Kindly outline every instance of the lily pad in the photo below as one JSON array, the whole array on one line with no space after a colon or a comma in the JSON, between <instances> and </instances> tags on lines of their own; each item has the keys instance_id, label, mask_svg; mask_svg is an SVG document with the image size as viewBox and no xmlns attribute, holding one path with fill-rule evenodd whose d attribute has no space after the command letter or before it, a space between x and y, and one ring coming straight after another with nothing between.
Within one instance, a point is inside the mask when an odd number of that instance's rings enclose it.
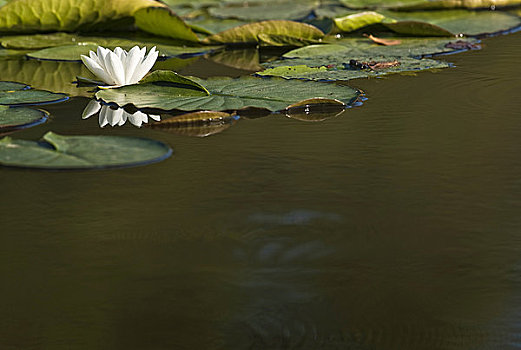
<instances>
[{"instance_id":1,"label":"lily pad","mask_svg":"<svg viewBox=\"0 0 521 350\"><path fill-rule=\"evenodd\" d=\"M272 36L285 37L291 39L290 45L299 42L308 44L318 42L324 37L324 33L314 26L297 22L281 20L272 20L252 23L233 28L206 38L203 42L210 44L255 44L263 42L262 35L266 38ZM277 46L284 46L282 42Z\"/></svg>"},{"instance_id":2,"label":"lily pad","mask_svg":"<svg viewBox=\"0 0 521 350\"><path fill-rule=\"evenodd\" d=\"M139 108L156 108L166 110L175 109L189 111L204 109L219 111L228 110L236 110L248 107L264 108L273 111L281 110L300 101L315 97L320 97L332 100L338 100L347 105L353 103L359 95L359 91L350 87L333 84L301 81L292 81L281 79L265 79L246 76L236 79L224 77L211 78L207 80L193 78L198 82L206 87L210 93L209 97L200 91L148 84L132 85L114 89L102 90L96 93L96 97L107 102L113 102L121 106L131 104Z\"/></svg>"},{"instance_id":3,"label":"lily pad","mask_svg":"<svg viewBox=\"0 0 521 350\"><path fill-rule=\"evenodd\" d=\"M178 74L176 72L163 70L156 70L148 75L140 81L141 84L154 83L158 82L165 83L176 84L186 88L197 90L203 92L207 95L210 94L206 88L197 82L193 80Z\"/></svg>"},{"instance_id":4,"label":"lily pad","mask_svg":"<svg viewBox=\"0 0 521 350\"><path fill-rule=\"evenodd\" d=\"M24 107L14 107L0 106L0 132L12 131L13 130L21 129L33 126L38 125L44 122L48 119L48 115L42 111Z\"/></svg>"},{"instance_id":5,"label":"lily pad","mask_svg":"<svg viewBox=\"0 0 521 350\"><path fill-rule=\"evenodd\" d=\"M9 105L13 106L30 105L39 105L60 102L62 102L68 99L67 95L54 93L47 91L32 89L25 89L23 90L8 90L0 91L0 105Z\"/></svg>"},{"instance_id":6,"label":"lily pad","mask_svg":"<svg viewBox=\"0 0 521 350\"><path fill-rule=\"evenodd\" d=\"M386 18L385 16L379 13L370 11L346 15L348 16L336 18L335 17L334 22L338 29L344 32L351 32L367 26L383 22Z\"/></svg>"},{"instance_id":7,"label":"lily pad","mask_svg":"<svg viewBox=\"0 0 521 350\"><path fill-rule=\"evenodd\" d=\"M282 56L286 58L307 58L319 56L331 56L339 54L345 56L349 55L358 56L370 55L385 56L402 56L419 57L444 53L456 52L467 49L479 49L478 40L471 38L460 39L452 38L423 38L407 37L385 36L384 38L390 40L399 40L401 44L386 46L378 45L367 38L345 38L339 39L331 38L327 39L330 44L318 45L312 45L290 51ZM458 42L459 46L453 44Z\"/></svg>"},{"instance_id":8,"label":"lily pad","mask_svg":"<svg viewBox=\"0 0 521 350\"><path fill-rule=\"evenodd\" d=\"M8 81L0 81L0 92L10 91L19 90L23 90L29 88L29 86L25 84Z\"/></svg>"},{"instance_id":9,"label":"lily pad","mask_svg":"<svg viewBox=\"0 0 521 350\"><path fill-rule=\"evenodd\" d=\"M113 30L118 20L132 20L132 15L139 9L152 6L161 6L161 4L153 0L34 0L18 0L11 2L0 8L0 32L6 32L31 33L57 31L98 30L104 25L109 24Z\"/></svg>"},{"instance_id":10,"label":"lily pad","mask_svg":"<svg viewBox=\"0 0 521 350\"><path fill-rule=\"evenodd\" d=\"M231 18L251 21L274 20L300 20L309 16L315 7L313 3L300 1L280 1L276 2L245 2L240 5L242 6L233 5L218 7L213 7L209 9L209 14L218 18Z\"/></svg>"},{"instance_id":11,"label":"lily pad","mask_svg":"<svg viewBox=\"0 0 521 350\"><path fill-rule=\"evenodd\" d=\"M146 7L135 12L134 16L136 25L142 30L156 35L168 37L176 39L194 42L200 41L192 30L184 21L168 8L162 7Z\"/></svg>"},{"instance_id":12,"label":"lily pad","mask_svg":"<svg viewBox=\"0 0 521 350\"><path fill-rule=\"evenodd\" d=\"M169 157L172 153L171 148L165 144L154 140L130 137L110 136L65 136L56 134L48 131L43 137L43 142L38 142L23 140L16 140L6 136L0 140L0 166L25 167L41 169L93 169L129 167L143 165L161 161Z\"/></svg>"},{"instance_id":13,"label":"lily pad","mask_svg":"<svg viewBox=\"0 0 521 350\"><path fill-rule=\"evenodd\" d=\"M387 25L390 29L399 33L415 35L414 28L409 25L400 25L399 22L413 22L417 23L424 22L442 28L455 35L462 34L472 36L497 33L508 30L521 25L521 19L517 16L504 12L496 11L481 11L459 10L447 10L443 11L428 11L408 12L388 11L383 13L386 17L394 19L399 23L390 23Z\"/></svg>"},{"instance_id":14,"label":"lily pad","mask_svg":"<svg viewBox=\"0 0 521 350\"><path fill-rule=\"evenodd\" d=\"M28 57L36 59L45 60L68 61L81 61L80 55L88 55L90 51L96 52L98 45L96 44L88 44L86 45L70 45L54 47L48 48L33 52L27 54Z\"/></svg>"},{"instance_id":15,"label":"lily pad","mask_svg":"<svg viewBox=\"0 0 521 350\"><path fill-rule=\"evenodd\" d=\"M234 114L222 112L208 111L198 111L168 118L154 124L146 125L150 128L167 132L172 133L198 137L205 137L219 133L227 129L238 121L240 117Z\"/></svg>"},{"instance_id":16,"label":"lily pad","mask_svg":"<svg viewBox=\"0 0 521 350\"><path fill-rule=\"evenodd\" d=\"M416 72L429 69L435 69L446 68L450 66L448 63L430 59L417 59L409 57L375 56L343 56L335 55L333 56L321 56L312 58L296 59L291 59L280 61L278 66L270 68L256 74L260 76L275 76L282 77L286 79L302 79L318 81L343 81L360 78L375 77L394 73L411 72ZM283 65L285 61L287 65Z\"/></svg>"}]
</instances>

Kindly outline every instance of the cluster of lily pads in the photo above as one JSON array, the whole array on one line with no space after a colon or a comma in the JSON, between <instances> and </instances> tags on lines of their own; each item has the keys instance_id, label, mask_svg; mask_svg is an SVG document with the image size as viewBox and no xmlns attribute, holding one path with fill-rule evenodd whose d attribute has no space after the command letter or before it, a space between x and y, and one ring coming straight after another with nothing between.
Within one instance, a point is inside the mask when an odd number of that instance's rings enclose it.
<instances>
[{"instance_id":1,"label":"cluster of lily pads","mask_svg":"<svg viewBox=\"0 0 521 350\"><path fill-rule=\"evenodd\" d=\"M98 114L100 127L122 125L127 121L136 126L146 125L157 130L197 130L196 136L208 136L232 125L248 110L278 113L309 121L321 120L357 103L362 92L342 82L395 73L447 68L451 64L434 58L438 54L478 49L482 37L514 31L521 27L521 0L167 0L0 0L0 133L9 133L46 122L49 113L31 106L62 102L70 96L85 96L94 98L83 113L83 119ZM61 136L49 133L39 142L19 140L6 137L0 140L0 165L25 166L40 168L95 168L142 164L163 159L172 153L170 147L156 141L108 136ZM246 74L238 78L216 76L206 79L183 76L174 72L203 57L220 65L239 69ZM109 157L90 157L87 152L103 145ZM158 56L154 71L143 78ZM154 49L146 57L146 47Z\"/></svg>"}]
</instances>

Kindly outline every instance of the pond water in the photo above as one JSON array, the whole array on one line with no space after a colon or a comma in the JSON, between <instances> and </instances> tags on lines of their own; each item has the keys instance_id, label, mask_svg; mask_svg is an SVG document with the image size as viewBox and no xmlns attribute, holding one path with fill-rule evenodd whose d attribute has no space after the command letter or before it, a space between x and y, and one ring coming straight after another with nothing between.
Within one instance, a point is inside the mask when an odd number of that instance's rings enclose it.
<instances>
[{"instance_id":1,"label":"pond water","mask_svg":"<svg viewBox=\"0 0 521 350\"><path fill-rule=\"evenodd\" d=\"M521 347L521 128L521 70L519 66L521 33L483 40L483 49L440 58L456 64L454 69L349 82L364 91L368 100L336 117L312 124L278 115L241 120L223 132L204 139L133 126L99 128L96 116L82 121L81 114L89 99L79 98L46 107L54 115L48 123L17 133L16 137L36 139L48 130L68 134L136 135L161 140L173 146L174 156L158 164L128 169L98 171L48 172L0 168L2 189L0 247L1 295L0 345L2 349L511 349ZM205 75L201 64L184 70ZM222 68L209 66L210 73Z\"/></svg>"}]
</instances>

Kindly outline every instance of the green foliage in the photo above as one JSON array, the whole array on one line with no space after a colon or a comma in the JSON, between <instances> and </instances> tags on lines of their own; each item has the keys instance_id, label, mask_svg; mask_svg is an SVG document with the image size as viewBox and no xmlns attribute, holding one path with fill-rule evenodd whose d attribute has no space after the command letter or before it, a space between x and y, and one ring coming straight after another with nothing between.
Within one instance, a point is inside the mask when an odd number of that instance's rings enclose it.
<instances>
[{"instance_id":1,"label":"green foliage","mask_svg":"<svg viewBox=\"0 0 521 350\"><path fill-rule=\"evenodd\" d=\"M47 120L47 115L45 112L29 108L23 107L16 107L0 106L0 132L10 131L24 128L39 124Z\"/></svg>"},{"instance_id":2,"label":"green foliage","mask_svg":"<svg viewBox=\"0 0 521 350\"><path fill-rule=\"evenodd\" d=\"M135 12L134 16L136 24L140 29L153 34L166 37L193 42L197 42L199 40L193 31L185 22L169 9L164 7L146 7L148 8L143 8Z\"/></svg>"},{"instance_id":3,"label":"green foliage","mask_svg":"<svg viewBox=\"0 0 521 350\"><path fill-rule=\"evenodd\" d=\"M41 169L94 169L127 167L143 165L163 160L171 155L172 151L166 144L154 140L130 137L106 136L64 136L49 132L43 136L43 143L23 140L16 140L6 136L0 140L0 165L6 166L36 168Z\"/></svg>"},{"instance_id":4,"label":"green foliage","mask_svg":"<svg viewBox=\"0 0 521 350\"><path fill-rule=\"evenodd\" d=\"M120 20L131 19L135 11L142 8L161 5L153 0L18 0L11 2L0 8L0 32L36 33L40 32L59 31L96 30L102 25L110 23L112 28Z\"/></svg>"},{"instance_id":5,"label":"green foliage","mask_svg":"<svg viewBox=\"0 0 521 350\"><path fill-rule=\"evenodd\" d=\"M211 95L205 95L201 91L184 88L146 84L132 85L119 88L103 90L96 93L96 97L107 102L113 102L121 106L132 104L139 108L156 108L166 110L175 109L187 111L205 109L218 111L229 110L235 110L250 107L264 108L273 111L282 110L295 103L314 97L320 97L332 100L338 100L347 105L353 103L359 95L359 91L350 87L324 83L300 81L291 81L280 79L267 79L251 77L243 77L236 79L220 77L204 80L194 79L207 88Z\"/></svg>"}]
</instances>

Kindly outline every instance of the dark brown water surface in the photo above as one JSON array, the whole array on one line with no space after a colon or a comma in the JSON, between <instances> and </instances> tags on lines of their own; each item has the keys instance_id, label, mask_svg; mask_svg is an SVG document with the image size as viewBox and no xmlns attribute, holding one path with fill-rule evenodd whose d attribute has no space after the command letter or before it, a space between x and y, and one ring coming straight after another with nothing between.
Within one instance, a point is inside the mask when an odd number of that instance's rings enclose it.
<instances>
[{"instance_id":1,"label":"dark brown water surface","mask_svg":"<svg viewBox=\"0 0 521 350\"><path fill-rule=\"evenodd\" d=\"M368 98L364 105L322 122L308 123L279 116L242 120L220 134L201 139L143 128L99 128L96 118L80 119L86 98L48 107L54 116L49 123L18 133L17 137L36 139L47 130L68 134L138 135L162 140L173 146L175 156L161 163L132 169L79 172L45 172L0 168L2 188L0 250L0 349L512 349L521 348L521 39L520 33L484 40L483 50L442 57L457 67L436 72L350 82L365 91Z\"/></svg>"}]
</instances>

